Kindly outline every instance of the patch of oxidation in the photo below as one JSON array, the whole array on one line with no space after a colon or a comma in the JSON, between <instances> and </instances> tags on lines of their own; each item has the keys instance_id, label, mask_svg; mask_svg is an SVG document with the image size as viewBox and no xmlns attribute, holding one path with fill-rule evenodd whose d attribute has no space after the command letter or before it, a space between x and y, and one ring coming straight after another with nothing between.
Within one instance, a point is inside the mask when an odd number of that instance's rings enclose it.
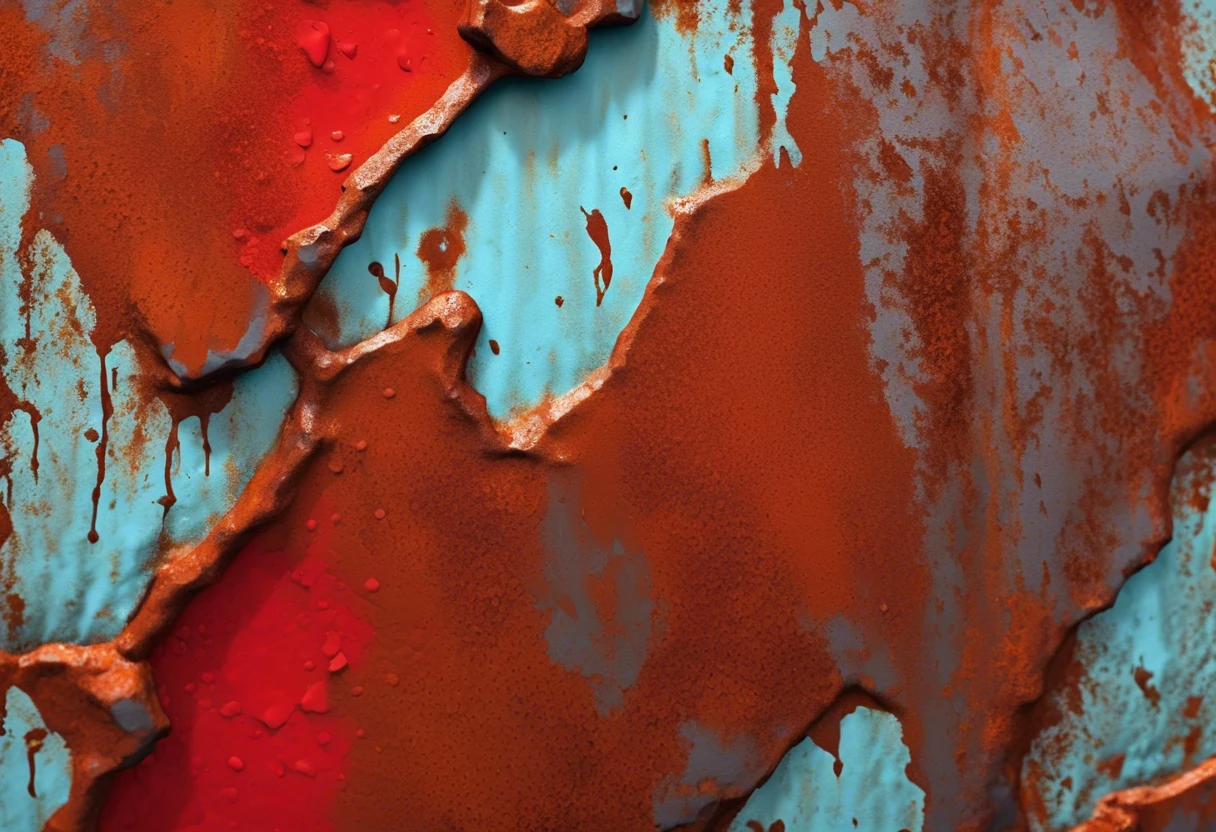
<instances>
[{"instance_id":1,"label":"patch of oxidation","mask_svg":"<svg viewBox=\"0 0 1216 832\"><path fill-rule=\"evenodd\" d=\"M788 752L767 781L753 792L729 828L731 832L754 832L757 823L762 830L771 830L779 820L785 832L821 832L825 830L856 830L860 832L919 832L923 828L924 792L907 778L906 770L912 759L903 739L900 721L892 714L862 706L841 720L837 758L807 737Z\"/></svg>"},{"instance_id":2,"label":"patch of oxidation","mask_svg":"<svg viewBox=\"0 0 1216 832\"><path fill-rule=\"evenodd\" d=\"M419 293L453 287L470 293L486 317L469 370L470 380L487 398L490 413L498 419L571 389L606 360L619 333L635 310L674 225L666 203L694 192L710 175L717 180L736 175L756 158L759 138L750 4L715 0L700 8L696 32L679 32L673 15L656 20L649 12L631 27L598 33L579 72L553 81L503 80L474 104L439 142L404 163L373 208L361 239L344 250L321 286L319 302L331 307L328 325L313 324L331 346L348 345L385 327L390 300L368 268L378 262L391 277L396 255L403 265L393 317L400 320L416 306ZM429 286L419 244L429 229L446 228L453 203L467 216L463 254L448 285ZM597 307L596 275L602 255L580 208L601 214L611 241L611 283ZM633 195L628 209L619 195L623 186ZM734 55L733 74L724 68L726 54ZM492 338L501 348L496 355L488 346Z\"/></svg>"},{"instance_id":3,"label":"patch of oxidation","mask_svg":"<svg viewBox=\"0 0 1216 832\"><path fill-rule=\"evenodd\" d=\"M763 774L764 765L757 752L753 741L748 736L722 737L714 730L695 721L688 721L681 726L680 733L688 749L687 761L682 775L665 779L656 789L653 798L654 823L661 829L668 829L695 820L701 809L721 799L739 795Z\"/></svg>"},{"instance_id":4,"label":"patch of oxidation","mask_svg":"<svg viewBox=\"0 0 1216 832\"><path fill-rule=\"evenodd\" d=\"M61 736L48 730L34 702L20 688L10 687L5 694L5 708L0 737L0 828L7 832L40 832L52 814L67 802L71 784L70 753Z\"/></svg>"},{"instance_id":5,"label":"patch of oxidation","mask_svg":"<svg viewBox=\"0 0 1216 832\"><path fill-rule=\"evenodd\" d=\"M870 350L904 441L923 452L921 471L936 600L926 613L938 689L949 684L952 696L927 698L925 735L982 756L981 724L964 725L969 683L955 677L969 630L1014 627L1014 612L969 610L967 601L980 579L1001 581L1010 596L1025 592L1065 622L1097 604L1164 529L1152 511L1153 471L1123 464L1125 438L1104 428L1106 407L1148 408L1151 386L1145 378L1143 330L1170 311L1172 261L1187 229L1170 218L1169 205L1197 188L1210 164L1210 152L1186 132L1202 130L1176 105L1190 94L1144 74L1127 51L1115 7L1092 9L1050 0L1015 0L978 12L963 4L899 3L859 10L857 3L820 4L810 22L810 52L836 82L838 95L870 103L873 123L860 125L854 186L868 299L874 308ZM959 773L952 757L926 748L936 827L949 828ZM1100 539L1119 542L1081 588L1067 578L1068 560ZM945 428L957 431L965 446L949 450L935 436ZM774 51L784 50L775 30Z\"/></svg>"},{"instance_id":6,"label":"patch of oxidation","mask_svg":"<svg viewBox=\"0 0 1216 832\"><path fill-rule=\"evenodd\" d=\"M636 681L644 663L655 614L647 561L640 553L629 551L616 539L607 547L597 543L580 515L579 489L566 482L555 482L550 486L549 505L542 529L547 553L543 572L545 584L538 598L538 607L552 613L545 635L551 660L590 679L597 711L602 715L624 705L624 694Z\"/></svg>"},{"instance_id":7,"label":"patch of oxidation","mask_svg":"<svg viewBox=\"0 0 1216 832\"><path fill-rule=\"evenodd\" d=\"M1097 802L1107 794L1154 781L1216 755L1216 732L1209 730L1216 717L1216 618L1212 614L1212 599L1216 597L1216 503L1211 502L1216 481L1216 444L1209 438L1181 457L1171 491L1175 534L1153 562L1127 580L1113 606L1079 626L1072 670L1049 698L1049 725L1035 738L1023 767L1027 805L1043 807L1029 816L1033 832L1071 828L1089 818Z\"/></svg>"},{"instance_id":8,"label":"patch of oxidation","mask_svg":"<svg viewBox=\"0 0 1216 832\"><path fill-rule=\"evenodd\" d=\"M90 340L95 314L62 247L49 232L40 229L23 251L21 219L28 209L33 178L21 144L7 139L0 146L0 369L20 408L0 429L0 450L9 470L0 490L13 530L0 544L3 554L4 651L19 652L47 642L94 643L116 636L144 593L160 546L198 539L209 531L209 522L228 508L276 437L278 426L295 395L295 379L282 358L275 358L235 383L232 402L208 420L213 427L205 437L197 420L178 432L165 406L138 388L134 348L126 341L101 349Z\"/></svg>"}]
</instances>

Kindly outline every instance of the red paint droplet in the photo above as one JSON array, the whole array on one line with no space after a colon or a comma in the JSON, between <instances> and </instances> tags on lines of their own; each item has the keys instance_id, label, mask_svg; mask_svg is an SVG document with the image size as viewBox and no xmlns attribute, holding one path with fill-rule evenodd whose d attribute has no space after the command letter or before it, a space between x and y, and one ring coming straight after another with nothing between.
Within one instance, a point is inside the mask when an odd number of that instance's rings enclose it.
<instances>
[{"instance_id":1,"label":"red paint droplet","mask_svg":"<svg viewBox=\"0 0 1216 832\"><path fill-rule=\"evenodd\" d=\"M364 584L365 589L369 592L376 592L380 587L379 581L373 577L369 577Z\"/></svg>"},{"instance_id":2,"label":"red paint droplet","mask_svg":"<svg viewBox=\"0 0 1216 832\"><path fill-rule=\"evenodd\" d=\"M239 772L243 770L245 766L244 761L239 757L234 755L228 758L227 763L230 768L234 771Z\"/></svg>"},{"instance_id":3,"label":"red paint droplet","mask_svg":"<svg viewBox=\"0 0 1216 832\"><path fill-rule=\"evenodd\" d=\"M313 134L311 128L306 128L294 134L293 141L302 148L306 148L310 147L313 141Z\"/></svg>"},{"instance_id":4,"label":"red paint droplet","mask_svg":"<svg viewBox=\"0 0 1216 832\"><path fill-rule=\"evenodd\" d=\"M341 518L340 514L336 513L331 516L331 520L332 524L336 525L340 522Z\"/></svg>"},{"instance_id":5,"label":"red paint droplet","mask_svg":"<svg viewBox=\"0 0 1216 832\"><path fill-rule=\"evenodd\" d=\"M327 657L333 657L340 651L340 634L336 631L331 631L326 632L326 637L321 649L323 654Z\"/></svg>"},{"instance_id":6,"label":"red paint droplet","mask_svg":"<svg viewBox=\"0 0 1216 832\"><path fill-rule=\"evenodd\" d=\"M348 154L327 154L327 161L330 168L334 172L340 172L346 169L351 163L353 156Z\"/></svg>"},{"instance_id":7,"label":"red paint droplet","mask_svg":"<svg viewBox=\"0 0 1216 832\"><path fill-rule=\"evenodd\" d=\"M500 355L500 346L498 342L494 339L490 339L489 344L491 351L494 355Z\"/></svg>"},{"instance_id":8,"label":"red paint droplet","mask_svg":"<svg viewBox=\"0 0 1216 832\"><path fill-rule=\"evenodd\" d=\"M363 686L358 685L351 688L351 695L355 697L361 696L364 690Z\"/></svg>"},{"instance_id":9,"label":"red paint droplet","mask_svg":"<svg viewBox=\"0 0 1216 832\"><path fill-rule=\"evenodd\" d=\"M317 526L316 519L309 519L306 523L306 529L310 532L316 531Z\"/></svg>"},{"instance_id":10,"label":"red paint droplet","mask_svg":"<svg viewBox=\"0 0 1216 832\"><path fill-rule=\"evenodd\" d=\"M316 664L311 660L307 660L304 664L305 670L310 672L315 670Z\"/></svg>"},{"instance_id":11,"label":"red paint droplet","mask_svg":"<svg viewBox=\"0 0 1216 832\"><path fill-rule=\"evenodd\" d=\"M313 713L325 713L329 711L328 690L326 681L319 681L308 686L300 702L300 706L303 711Z\"/></svg>"},{"instance_id":12,"label":"red paint droplet","mask_svg":"<svg viewBox=\"0 0 1216 832\"><path fill-rule=\"evenodd\" d=\"M340 130L336 130L331 132L331 139L336 142L342 141L345 137L344 132Z\"/></svg>"},{"instance_id":13,"label":"red paint droplet","mask_svg":"<svg viewBox=\"0 0 1216 832\"><path fill-rule=\"evenodd\" d=\"M382 508L377 508L374 513L376 519L381 520L385 518L386 514L385 510Z\"/></svg>"},{"instance_id":14,"label":"red paint droplet","mask_svg":"<svg viewBox=\"0 0 1216 832\"><path fill-rule=\"evenodd\" d=\"M368 445L366 440L358 440L355 444L355 449L360 452L365 451Z\"/></svg>"},{"instance_id":15,"label":"red paint droplet","mask_svg":"<svg viewBox=\"0 0 1216 832\"><path fill-rule=\"evenodd\" d=\"M344 653L338 652L330 662L328 668L331 673L339 672L347 666L347 659Z\"/></svg>"},{"instance_id":16,"label":"red paint droplet","mask_svg":"<svg viewBox=\"0 0 1216 832\"><path fill-rule=\"evenodd\" d=\"M297 43L303 50L314 67L321 68L325 63L329 48L330 40L330 31L328 25L322 22L305 20L299 26L297 32Z\"/></svg>"},{"instance_id":17,"label":"red paint droplet","mask_svg":"<svg viewBox=\"0 0 1216 832\"><path fill-rule=\"evenodd\" d=\"M321 732L317 734L316 739L318 745L325 746L329 744L332 740L332 736L327 732Z\"/></svg>"},{"instance_id":18,"label":"red paint droplet","mask_svg":"<svg viewBox=\"0 0 1216 832\"><path fill-rule=\"evenodd\" d=\"M207 672L203 672L200 677L202 682L205 684L212 684L215 679L214 674Z\"/></svg>"},{"instance_id":19,"label":"red paint droplet","mask_svg":"<svg viewBox=\"0 0 1216 832\"><path fill-rule=\"evenodd\" d=\"M356 737L361 738L365 737L365 732L363 728L358 728L355 733Z\"/></svg>"},{"instance_id":20,"label":"red paint droplet","mask_svg":"<svg viewBox=\"0 0 1216 832\"><path fill-rule=\"evenodd\" d=\"M386 399L390 399L394 398L396 394L394 388L384 388L383 394Z\"/></svg>"},{"instance_id":21,"label":"red paint droplet","mask_svg":"<svg viewBox=\"0 0 1216 832\"><path fill-rule=\"evenodd\" d=\"M357 54L358 46L356 43L348 41L340 41L335 44L337 51L349 59L353 60Z\"/></svg>"},{"instance_id":22,"label":"red paint droplet","mask_svg":"<svg viewBox=\"0 0 1216 832\"><path fill-rule=\"evenodd\" d=\"M226 718L231 718L241 713L242 709L241 704L237 701L233 700L228 702L221 707L220 712L221 715Z\"/></svg>"},{"instance_id":23,"label":"red paint droplet","mask_svg":"<svg viewBox=\"0 0 1216 832\"><path fill-rule=\"evenodd\" d=\"M406 72L412 72L412 59L407 49L403 46L397 50L396 57L397 62L400 69Z\"/></svg>"}]
</instances>

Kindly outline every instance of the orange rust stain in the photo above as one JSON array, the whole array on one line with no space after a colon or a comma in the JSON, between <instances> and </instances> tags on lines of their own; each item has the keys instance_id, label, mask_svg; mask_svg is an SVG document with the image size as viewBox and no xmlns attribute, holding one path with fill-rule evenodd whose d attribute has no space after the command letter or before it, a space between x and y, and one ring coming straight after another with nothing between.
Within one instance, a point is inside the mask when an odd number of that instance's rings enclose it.
<instances>
[{"instance_id":1,"label":"orange rust stain","mask_svg":"<svg viewBox=\"0 0 1216 832\"><path fill-rule=\"evenodd\" d=\"M468 224L468 216L453 200L447 208L444 226L429 229L421 235L416 253L425 265L427 275L425 283L419 292L418 303L424 303L428 298L452 289L458 263L467 249L464 237Z\"/></svg>"},{"instance_id":2,"label":"orange rust stain","mask_svg":"<svg viewBox=\"0 0 1216 832\"><path fill-rule=\"evenodd\" d=\"M146 329L190 368L200 367L209 350L232 349L260 310L257 283L277 276L282 260L280 244L287 236L326 217L339 197L341 180L323 160L326 153L350 154L354 165L365 161L385 140L428 107L466 66L470 50L454 29L463 4L453 0L317 5L297 0L253 4L191 0L169 4L91 0L76 10L89 24L73 48L78 62L55 56L63 51L16 3L0 7L0 50L5 56L5 82L0 88L0 134L23 141L38 179L35 213L65 246L98 313L95 341L104 346ZM324 22L336 43L318 68L297 42L297 28L310 19ZM413 72L402 72L394 56L405 48L414 55ZM293 137L306 128L316 137L306 151Z\"/></svg>"}]
</instances>

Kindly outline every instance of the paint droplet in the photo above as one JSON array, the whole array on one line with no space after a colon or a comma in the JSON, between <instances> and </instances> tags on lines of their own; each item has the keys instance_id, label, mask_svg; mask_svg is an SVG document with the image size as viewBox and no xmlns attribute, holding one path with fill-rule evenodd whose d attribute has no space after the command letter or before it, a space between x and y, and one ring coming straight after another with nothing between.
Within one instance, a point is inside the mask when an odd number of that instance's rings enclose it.
<instances>
[{"instance_id":1,"label":"paint droplet","mask_svg":"<svg viewBox=\"0 0 1216 832\"><path fill-rule=\"evenodd\" d=\"M304 20L299 26L297 32L297 42L315 68L320 68L325 64L330 42L330 31L327 24L318 21Z\"/></svg>"},{"instance_id":2,"label":"paint droplet","mask_svg":"<svg viewBox=\"0 0 1216 832\"><path fill-rule=\"evenodd\" d=\"M390 399L394 398L396 394L394 388L385 388L383 391L383 395L385 399Z\"/></svg>"},{"instance_id":3,"label":"paint droplet","mask_svg":"<svg viewBox=\"0 0 1216 832\"><path fill-rule=\"evenodd\" d=\"M318 745L325 746L329 744L332 740L332 736L327 732L321 732L317 734L316 739Z\"/></svg>"},{"instance_id":4,"label":"paint droplet","mask_svg":"<svg viewBox=\"0 0 1216 832\"><path fill-rule=\"evenodd\" d=\"M407 50L403 47L396 52L396 58L399 68L406 72L412 72L412 60Z\"/></svg>"},{"instance_id":5,"label":"paint droplet","mask_svg":"<svg viewBox=\"0 0 1216 832\"><path fill-rule=\"evenodd\" d=\"M500 355L500 346L496 340L490 338L489 344L491 351L494 355Z\"/></svg>"},{"instance_id":6,"label":"paint droplet","mask_svg":"<svg viewBox=\"0 0 1216 832\"><path fill-rule=\"evenodd\" d=\"M231 718L241 713L242 710L241 705L238 701L233 700L228 702L221 707L219 713L226 718Z\"/></svg>"},{"instance_id":7,"label":"paint droplet","mask_svg":"<svg viewBox=\"0 0 1216 832\"><path fill-rule=\"evenodd\" d=\"M374 515L377 520L381 520L385 518L386 512L383 508L379 508L375 510Z\"/></svg>"},{"instance_id":8,"label":"paint droplet","mask_svg":"<svg viewBox=\"0 0 1216 832\"><path fill-rule=\"evenodd\" d=\"M327 154L327 161L330 168L333 172L340 172L344 170L350 165L353 157L348 153L346 154Z\"/></svg>"},{"instance_id":9,"label":"paint droplet","mask_svg":"<svg viewBox=\"0 0 1216 832\"><path fill-rule=\"evenodd\" d=\"M314 532L317 527L317 523L315 519L309 519L306 523L306 529L310 532Z\"/></svg>"},{"instance_id":10,"label":"paint droplet","mask_svg":"<svg viewBox=\"0 0 1216 832\"><path fill-rule=\"evenodd\" d=\"M355 733L356 737L361 738L365 736L366 732L362 728L358 728Z\"/></svg>"},{"instance_id":11,"label":"paint droplet","mask_svg":"<svg viewBox=\"0 0 1216 832\"><path fill-rule=\"evenodd\" d=\"M305 670L310 672L315 670L316 664L311 660L306 660L303 665Z\"/></svg>"},{"instance_id":12,"label":"paint droplet","mask_svg":"<svg viewBox=\"0 0 1216 832\"><path fill-rule=\"evenodd\" d=\"M323 654L327 657L333 657L339 652L341 637L339 632L331 630L326 632L326 637L321 649Z\"/></svg>"},{"instance_id":13,"label":"paint droplet","mask_svg":"<svg viewBox=\"0 0 1216 832\"><path fill-rule=\"evenodd\" d=\"M203 672L200 677L202 682L205 684L212 684L215 678L213 673L207 672Z\"/></svg>"},{"instance_id":14,"label":"paint droplet","mask_svg":"<svg viewBox=\"0 0 1216 832\"><path fill-rule=\"evenodd\" d=\"M886 613L889 609L888 605L885 602L880 605L880 608L881 612Z\"/></svg>"},{"instance_id":15,"label":"paint droplet","mask_svg":"<svg viewBox=\"0 0 1216 832\"><path fill-rule=\"evenodd\" d=\"M329 672L336 673L347 667L348 661L344 653L340 652L332 658L328 666Z\"/></svg>"},{"instance_id":16,"label":"paint droplet","mask_svg":"<svg viewBox=\"0 0 1216 832\"><path fill-rule=\"evenodd\" d=\"M380 587L379 581L373 577L369 577L364 584L365 589L369 592L376 592Z\"/></svg>"},{"instance_id":17,"label":"paint droplet","mask_svg":"<svg viewBox=\"0 0 1216 832\"><path fill-rule=\"evenodd\" d=\"M293 138L296 144L302 148L306 148L310 147L313 141L313 133L309 127L294 134Z\"/></svg>"},{"instance_id":18,"label":"paint droplet","mask_svg":"<svg viewBox=\"0 0 1216 832\"><path fill-rule=\"evenodd\" d=\"M309 685L301 699L300 705L302 711L314 713L325 713L329 710L328 691L326 681L320 681Z\"/></svg>"},{"instance_id":19,"label":"paint droplet","mask_svg":"<svg viewBox=\"0 0 1216 832\"><path fill-rule=\"evenodd\" d=\"M349 59L353 60L357 54L358 46L356 43L348 41L340 41L335 44L337 51Z\"/></svg>"},{"instance_id":20,"label":"paint droplet","mask_svg":"<svg viewBox=\"0 0 1216 832\"><path fill-rule=\"evenodd\" d=\"M340 130L336 130L331 132L331 139L336 142L342 141L345 137L344 132Z\"/></svg>"},{"instance_id":21,"label":"paint droplet","mask_svg":"<svg viewBox=\"0 0 1216 832\"><path fill-rule=\"evenodd\" d=\"M394 124L398 124L401 118L400 114L392 114L388 116L389 123Z\"/></svg>"},{"instance_id":22,"label":"paint droplet","mask_svg":"<svg viewBox=\"0 0 1216 832\"><path fill-rule=\"evenodd\" d=\"M393 673L387 673L385 678L387 682L390 686L396 687L399 683L400 680L397 674Z\"/></svg>"},{"instance_id":23,"label":"paint droplet","mask_svg":"<svg viewBox=\"0 0 1216 832\"><path fill-rule=\"evenodd\" d=\"M328 468L332 473L337 474L341 473L344 469L344 462L339 454L335 453L330 458L328 462Z\"/></svg>"},{"instance_id":24,"label":"paint droplet","mask_svg":"<svg viewBox=\"0 0 1216 832\"><path fill-rule=\"evenodd\" d=\"M623 185L620 189L620 194L627 210L631 210L632 197L632 193L625 187Z\"/></svg>"},{"instance_id":25,"label":"paint droplet","mask_svg":"<svg viewBox=\"0 0 1216 832\"><path fill-rule=\"evenodd\" d=\"M228 758L227 765L234 771L239 772L243 770L245 766L244 762L240 757L233 755Z\"/></svg>"},{"instance_id":26,"label":"paint droplet","mask_svg":"<svg viewBox=\"0 0 1216 832\"><path fill-rule=\"evenodd\" d=\"M361 696L364 690L363 686L357 685L351 689L351 695L356 697Z\"/></svg>"},{"instance_id":27,"label":"paint droplet","mask_svg":"<svg viewBox=\"0 0 1216 832\"><path fill-rule=\"evenodd\" d=\"M724 56L724 68L727 73L733 75L734 59L729 53Z\"/></svg>"},{"instance_id":28,"label":"paint droplet","mask_svg":"<svg viewBox=\"0 0 1216 832\"><path fill-rule=\"evenodd\" d=\"M337 525L340 522L341 518L340 514L336 513L331 516L331 521L333 525Z\"/></svg>"},{"instance_id":29,"label":"paint droplet","mask_svg":"<svg viewBox=\"0 0 1216 832\"><path fill-rule=\"evenodd\" d=\"M564 303L563 297L559 295L555 297L555 303L558 308L562 307Z\"/></svg>"},{"instance_id":30,"label":"paint droplet","mask_svg":"<svg viewBox=\"0 0 1216 832\"><path fill-rule=\"evenodd\" d=\"M362 452L366 450L367 446L367 440L358 440L354 446L356 451Z\"/></svg>"}]
</instances>

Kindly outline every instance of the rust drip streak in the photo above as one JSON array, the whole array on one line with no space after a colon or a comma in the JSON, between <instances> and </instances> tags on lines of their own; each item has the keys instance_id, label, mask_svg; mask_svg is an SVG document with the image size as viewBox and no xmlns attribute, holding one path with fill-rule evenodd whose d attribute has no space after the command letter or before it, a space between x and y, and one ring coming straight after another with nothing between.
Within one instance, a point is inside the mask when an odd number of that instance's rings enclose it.
<instances>
[{"instance_id":1,"label":"rust drip streak","mask_svg":"<svg viewBox=\"0 0 1216 832\"><path fill-rule=\"evenodd\" d=\"M106 368L106 359L109 349L102 350L99 346L97 351L100 363L101 398L102 408L102 425L101 436L96 448L97 468L97 478L92 494L92 511L90 528L88 539L90 543L97 543L99 538L96 525L102 485L105 479L109 436L108 431L108 423L113 411L112 403Z\"/></svg>"},{"instance_id":2,"label":"rust drip streak","mask_svg":"<svg viewBox=\"0 0 1216 832\"><path fill-rule=\"evenodd\" d=\"M163 517L167 517L168 512L176 502L176 499L172 484L172 467L173 455L179 445L178 433L180 421L175 418L172 423L165 446L165 454L164 477L166 493L156 501L163 507Z\"/></svg>"},{"instance_id":3,"label":"rust drip streak","mask_svg":"<svg viewBox=\"0 0 1216 832\"><path fill-rule=\"evenodd\" d=\"M593 270L593 276L596 292L596 307L600 306L605 295L611 283L613 272L613 266L611 260L611 246L607 224L602 212L598 209L593 209L590 214L580 205L580 209L586 218L586 228L588 235L599 250L601 258L599 263Z\"/></svg>"},{"instance_id":4,"label":"rust drip streak","mask_svg":"<svg viewBox=\"0 0 1216 832\"><path fill-rule=\"evenodd\" d=\"M212 449L209 440L209 423L211 416L210 412L205 411L199 415L200 423L200 428L205 466L204 475L209 477L210 473L210 460Z\"/></svg>"},{"instance_id":5,"label":"rust drip streak","mask_svg":"<svg viewBox=\"0 0 1216 832\"><path fill-rule=\"evenodd\" d=\"M35 785L36 767L35 756L42 748L49 731L44 728L35 728L26 733L24 738L27 750L27 755L29 775L27 790L31 798L38 798Z\"/></svg>"}]
</instances>

